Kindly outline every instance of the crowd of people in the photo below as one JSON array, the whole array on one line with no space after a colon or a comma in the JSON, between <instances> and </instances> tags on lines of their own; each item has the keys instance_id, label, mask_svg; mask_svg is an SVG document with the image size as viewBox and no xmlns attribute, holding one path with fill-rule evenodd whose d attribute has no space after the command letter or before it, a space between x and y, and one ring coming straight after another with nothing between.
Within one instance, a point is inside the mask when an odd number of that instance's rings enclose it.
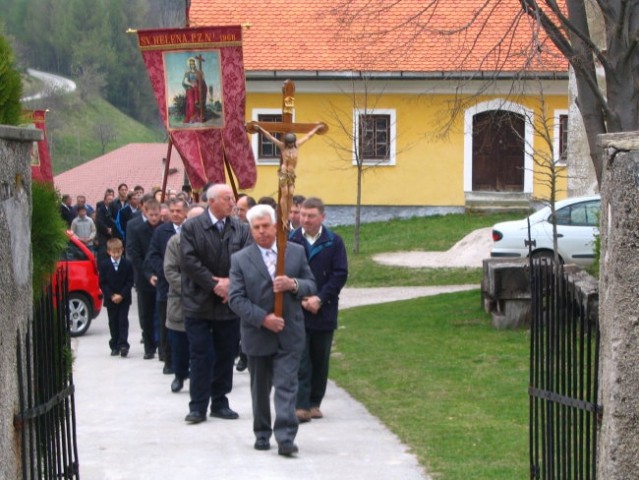
<instances>
[{"instance_id":1,"label":"crowd of people","mask_svg":"<svg viewBox=\"0 0 639 480\"><path fill-rule=\"evenodd\" d=\"M185 186L181 192L167 192L163 203L159 192L147 193L138 185L131 192L124 182L116 190L108 189L93 209L80 194L73 205L71 195L63 195L60 213L74 234L96 254L110 331L109 348L110 356L129 357L128 314L135 290L145 361L159 357L164 374L173 375L170 391L180 392L188 379L190 399L185 422L192 425L207 421L207 416L228 420L240 418L229 403L234 371L249 370L256 450L270 450L270 438L274 435L280 455L291 456L299 453L295 440L299 424L324 417L320 407L326 391L333 334L337 327L339 294L348 276L346 251L342 238L325 226L325 206L320 198L294 195L284 227L288 235L283 274L277 274L277 231L283 227L276 217L277 202L269 196L256 200L242 193L237 200L229 185L216 184L205 187L200 204L194 200L191 189ZM282 313L275 312L275 293L283 295ZM270 394L273 389L275 420L271 419Z\"/></svg>"}]
</instances>

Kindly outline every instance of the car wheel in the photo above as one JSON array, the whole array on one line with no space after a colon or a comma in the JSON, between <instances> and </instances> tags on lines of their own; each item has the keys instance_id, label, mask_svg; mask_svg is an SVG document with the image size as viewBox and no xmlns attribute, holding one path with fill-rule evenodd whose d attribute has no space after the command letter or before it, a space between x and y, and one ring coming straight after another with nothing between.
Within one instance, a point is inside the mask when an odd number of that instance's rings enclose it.
<instances>
[{"instance_id":1,"label":"car wheel","mask_svg":"<svg viewBox=\"0 0 639 480\"><path fill-rule=\"evenodd\" d=\"M92 316L91 306L84 295L77 293L73 293L68 296L69 314L69 321L70 335L73 337L84 335L89 328Z\"/></svg>"}]
</instances>

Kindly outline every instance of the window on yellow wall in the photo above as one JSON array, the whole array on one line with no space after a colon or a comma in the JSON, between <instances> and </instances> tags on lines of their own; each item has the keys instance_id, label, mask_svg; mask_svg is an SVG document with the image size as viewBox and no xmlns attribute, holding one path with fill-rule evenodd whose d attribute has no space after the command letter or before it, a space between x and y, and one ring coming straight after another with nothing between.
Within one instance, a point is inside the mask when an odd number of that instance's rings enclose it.
<instances>
[{"instance_id":1,"label":"window on yellow wall","mask_svg":"<svg viewBox=\"0 0 639 480\"><path fill-rule=\"evenodd\" d=\"M280 155L280 151L278 147L261 133L258 133L258 159L263 160L268 160L279 159ZM282 122L282 114L258 114L258 121L265 122ZM273 134L276 138L280 139L282 135L278 133Z\"/></svg>"},{"instance_id":2,"label":"window on yellow wall","mask_svg":"<svg viewBox=\"0 0 639 480\"><path fill-rule=\"evenodd\" d=\"M553 157L556 164L560 166L565 166L567 160L568 146L568 110L555 110L554 114L553 153Z\"/></svg>"},{"instance_id":3,"label":"window on yellow wall","mask_svg":"<svg viewBox=\"0 0 639 480\"><path fill-rule=\"evenodd\" d=\"M559 128L559 158L561 162L566 162L567 158L568 134L568 115L560 115L559 120L560 123Z\"/></svg>"},{"instance_id":4,"label":"window on yellow wall","mask_svg":"<svg viewBox=\"0 0 639 480\"><path fill-rule=\"evenodd\" d=\"M359 150L362 157L366 159L388 161L390 152L390 115L361 115L359 125Z\"/></svg>"},{"instance_id":5,"label":"window on yellow wall","mask_svg":"<svg viewBox=\"0 0 639 480\"><path fill-rule=\"evenodd\" d=\"M270 141L261 133L257 133L250 136L254 156L258 165L278 165L280 158L280 152L278 147ZM282 122L282 108L255 108L251 110L251 120L265 122ZM277 138L281 138L281 134L277 133L273 135Z\"/></svg>"},{"instance_id":6,"label":"window on yellow wall","mask_svg":"<svg viewBox=\"0 0 639 480\"><path fill-rule=\"evenodd\" d=\"M354 163L357 163L357 154L364 164L385 165L395 165L395 114L394 110L372 110L365 113L357 112L354 114L356 139L355 140L356 152L354 152Z\"/></svg>"}]
</instances>

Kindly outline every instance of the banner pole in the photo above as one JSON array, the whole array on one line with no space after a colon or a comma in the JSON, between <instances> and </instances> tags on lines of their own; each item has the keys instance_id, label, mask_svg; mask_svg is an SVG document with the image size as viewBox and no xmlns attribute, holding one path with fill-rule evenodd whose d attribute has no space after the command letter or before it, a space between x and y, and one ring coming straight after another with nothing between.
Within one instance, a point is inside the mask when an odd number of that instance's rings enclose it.
<instances>
[{"instance_id":1,"label":"banner pole","mask_svg":"<svg viewBox=\"0 0 639 480\"><path fill-rule=\"evenodd\" d=\"M165 195L169 172L170 161L173 143L170 134L169 136L168 147L163 178L162 187L161 199L161 203L163 203L165 199Z\"/></svg>"},{"instance_id":2,"label":"banner pole","mask_svg":"<svg viewBox=\"0 0 639 480\"><path fill-rule=\"evenodd\" d=\"M234 195L236 201L237 201L239 193L237 189L231 168L227 158L226 153L227 152L223 151L223 159L224 163Z\"/></svg>"}]
</instances>

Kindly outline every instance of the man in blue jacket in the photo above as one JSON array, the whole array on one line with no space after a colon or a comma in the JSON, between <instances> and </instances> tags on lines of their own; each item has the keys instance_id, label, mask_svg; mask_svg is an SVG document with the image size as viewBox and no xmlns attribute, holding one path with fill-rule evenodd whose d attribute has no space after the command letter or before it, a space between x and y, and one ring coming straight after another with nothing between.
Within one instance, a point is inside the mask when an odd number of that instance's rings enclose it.
<instances>
[{"instance_id":1,"label":"man in blue jacket","mask_svg":"<svg viewBox=\"0 0 639 480\"><path fill-rule=\"evenodd\" d=\"M306 334L306 346L302 358L298 376L299 382L296 411L299 422L307 422L314 418L323 418L320 406L325 394L329 369L329 363L333 334L337 327L338 307L339 294L346 282L348 273L347 255L342 239L323 224L325 217L325 208L321 199L311 196L302 203L300 215L301 227L291 232L289 240L304 246L309 264L317 285L317 294L305 298L302 303L304 311Z\"/></svg>"}]
</instances>

